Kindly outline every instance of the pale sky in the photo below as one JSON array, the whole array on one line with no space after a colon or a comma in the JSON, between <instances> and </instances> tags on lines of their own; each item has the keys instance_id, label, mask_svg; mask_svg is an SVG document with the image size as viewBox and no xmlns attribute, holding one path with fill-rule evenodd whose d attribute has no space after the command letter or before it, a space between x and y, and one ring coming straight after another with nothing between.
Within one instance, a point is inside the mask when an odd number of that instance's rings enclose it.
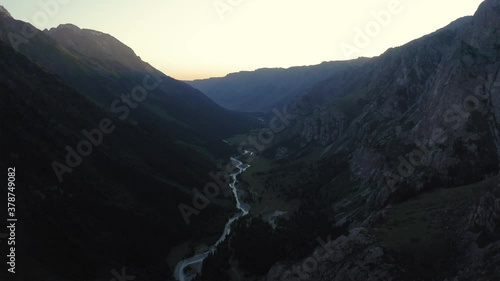
<instances>
[{"instance_id":1,"label":"pale sky","mask_svg":"<svg viewBox=\"0 0 500 281\"><path fill-rule=\"evenodd\" d=\"M182 80L223 76L228 73L265 67L286 67L317 64L326 61L351 59L361 56L371 57L379 55L389 48L401 45L441 28L457 18L473 14L483 0L305 0L84 0L0 0L0 5L5 6L14 17L31 23L41 29L55 27L62 23L72 23L82 28L87 28L109 33L133 49L143 59L170 76ZM42 3L57 4L54 9L43 8ZM342 50L350 46L348 51Z\"/></svg>"}]
</instances>

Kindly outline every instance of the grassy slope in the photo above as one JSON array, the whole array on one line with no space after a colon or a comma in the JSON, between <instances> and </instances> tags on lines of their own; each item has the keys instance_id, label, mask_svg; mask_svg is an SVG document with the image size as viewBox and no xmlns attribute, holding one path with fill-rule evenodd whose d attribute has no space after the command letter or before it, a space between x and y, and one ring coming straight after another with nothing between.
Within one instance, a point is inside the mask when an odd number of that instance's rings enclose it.
<instances>
[{"instance_id":1,"label":"grassy slope","mask_svg":"<svg viewBox=\"0 0 500 281\"><path fill-rule=\"evenodd\" d=\"M393 253L400 258L399 262L411 272L419 275L423 278L435 277L437 271L445 274L447 270L452 270L456 256L455 251L462 244L470 208L476 204L485 191L495 188L499 182L499 175L478 183L454 188L438 189L420 195L410 200L394 205L389 206L386 211L388 215L373 228L373 233L385 249Z\"/></svg>"}]
</instances>

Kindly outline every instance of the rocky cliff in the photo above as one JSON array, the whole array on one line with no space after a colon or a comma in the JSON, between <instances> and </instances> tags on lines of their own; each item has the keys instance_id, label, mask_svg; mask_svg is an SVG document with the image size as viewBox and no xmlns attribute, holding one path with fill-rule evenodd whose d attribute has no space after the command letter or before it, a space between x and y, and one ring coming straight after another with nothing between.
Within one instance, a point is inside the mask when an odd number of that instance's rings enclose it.
<instances>
[{"instance_id":1,"label":"rocky cliff","mask_svg":"<svg viewBox=\"0 0 500 281\"><path fill-rule=\"evenodd\" d=\"M320 195L317 203L337 224L350 223L352 229L350 234L331 242L336 252L333 259L313 263L315 270L305 278L298 273L284 274L312 261L307 259L295 264L278 263L268 274L267 280L443 280L497 280L499 251L498 222L498 200L493 190L498 183L500 152L499 130L500 126L500 0L485 0L474 16L462 18L444 28L401 47L390 49L382 55L367 62L360 68L344 73L339 73L318 84L305 96L291 103L297 116L294 126L281 136L277 149L289 151L285 158L296 161L309 161L312 157L318 166L311 168L323 174L321 184L314 178L300 185L310 187L306 192ZM392 250L388 245L408 234L399 228L402 222L414 221L414 213L422 216L421 221L429 224L429 229L440 219L442 224L436 227L436 234L426 242L417 228L415 236ZM450 266L453 259L454 269L441 275L426 276L425 271L417 278L408 276L408 272L418 271L418 264L425 264L426 259L433 260L433 265ZM468 193L461 193L462 189L446 189L447 200L441 198L435 205L444 210L435 215L410 204L420 204L424 206L438 194L437 188L452 188L465 185ZM434 244L439 236L448 237L439 245L447 245L439 254L434 253L440 247ZM285 173L285 168L275 170L276 180ZM382 239L390 234L395 235L384 244ZM345 161L345 168L331 167ZM405 212L391 211L393 205L397 211L406 206ZM395 214L404 218L390 221ZM437 261L433 257L442 255L442 260ZM402 249L407 246L409 250L407 255ZM493 179L486 184L484 179ZM406 228L416 227L414 223ZM458 263L463 268L455 268Z\"/></svg>"}]
</instances>

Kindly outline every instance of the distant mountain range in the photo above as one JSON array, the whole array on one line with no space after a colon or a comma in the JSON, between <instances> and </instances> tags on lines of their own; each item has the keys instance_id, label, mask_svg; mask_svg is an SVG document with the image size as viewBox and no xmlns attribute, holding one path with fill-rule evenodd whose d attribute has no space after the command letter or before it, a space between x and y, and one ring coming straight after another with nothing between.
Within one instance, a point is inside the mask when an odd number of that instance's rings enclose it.
<instances>
[{"instance_id":1,"label":"distant mountain range","mask_svg":"<svg viewBox=\"0 0 500 281\"><path fill-rule=\"evenodd\" d=\"M309 66L293 67L285 69L281 68L269 68L259 69L255 71L244 71L230 74L221 78L215 78L187 81L187 83L203 92L220 105L228 109L243 112L256 112L265 113L269 112L273 109L284 105L290 102L296 97L307 94L316 84L336 74L348 72L351 69L356 69L362 66L368 60L362 58L354 61L326 62L318 65Z\"/></svg>"}]
</instances>

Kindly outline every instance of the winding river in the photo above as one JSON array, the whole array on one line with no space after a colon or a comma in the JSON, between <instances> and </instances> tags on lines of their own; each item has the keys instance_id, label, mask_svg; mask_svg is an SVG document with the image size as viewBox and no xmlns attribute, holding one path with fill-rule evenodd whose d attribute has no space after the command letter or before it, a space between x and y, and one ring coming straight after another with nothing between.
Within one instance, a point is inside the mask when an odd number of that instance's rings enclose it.
<instances>
[{"instance_id":1,"label":"winding river","mask_svg":"<svg viewBox=\"0 0 500 281\"><path fill-rule=\"evenodd\" d=\"M240 197L238 193L238 189L236 187L237 180L237 176L244 172L244 171L250 167L249 165L243 163L234 157L230 159L234 166L238 168L238 172L231 174L231 179L230 187L232 190L234 197L236 201L236 206L239 212L229 219L225 226L224 230L221 236L214 245L211 246L208 251L203 253L197 254L189 258L183 260L179 262L176 266L174 274L175 279L179 281L190 281L196 277L197 273L195 272L186 274L185 269L190 266L199 266L200 270L203 262L210 254L215 252L217 248L227 237L231 231L231 225L240 218L247 215L250 209L250 206L240 201Z\"/></svg>"}]
</instances>

